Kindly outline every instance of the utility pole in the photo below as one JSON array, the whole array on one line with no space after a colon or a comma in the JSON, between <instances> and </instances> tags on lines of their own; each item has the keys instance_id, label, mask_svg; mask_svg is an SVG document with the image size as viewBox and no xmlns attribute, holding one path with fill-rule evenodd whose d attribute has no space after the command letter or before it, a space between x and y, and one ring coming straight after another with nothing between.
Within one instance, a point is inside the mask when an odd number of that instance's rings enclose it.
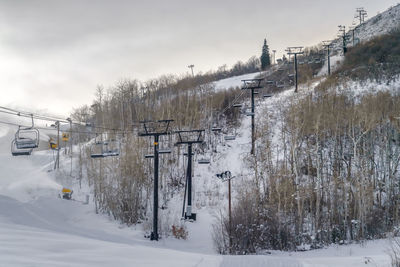
<instances>
[{"instance_id":1,"label":"utility pole","mask_svg":"<svg viewBox=\"0 0 400 267\"><path fill-rule=\"evenodd\" d=\"M287 53L289 56L290 58L290 55L294 55L294 61L295 79L295 91L293 92L297 93L298 91L298 72L297 55L299 55L304 54L303 47L299 47L301 46L297 47L289 47L286 49Z\"/></svg>"},{"instance_id":2,"label":"utility pole","mask_svg":"<svg viewBox=\"0 0 400 267\"><path fill-rule=\"evenodd\" d=\"M190 68L192 73L192 77L194 77L194 70L193 72L194 65L192 64L187 67Z\"/></svg>"},{"instance_id":3,"label":"utility pole","mask_svg":"<svg viewBox=\"0 0 400 267\"><path fill-rule=\"evenodd\" d=\"M332 45L332 41L323 41L323 47L326 48L327 52L327 56L328 68L328 75L332 74L331 73L330 57L330 49Z\"/></svg>"},{"instance_id":4,"label":"utility pole","mask_svg":"<svg viewBox=\"0 0 400 267\"><path fill-rule=\"evenodd\" d=\"M67 118L67 122L68 121L70 125L69 130L69 134L70 150L70 176L72 176L72 169L74 168L72 168L73 151L72 152L73 147L72 130L72 122L71 118Z\"/></svg>"},{"instance_id":5,"label":"utility pole","mask_svg":"<svg viewBox=\"0 0 400 267\"><path fill-rule=\"evenodd\" d=\"M350 31L352 32L352 45L354 48L355 44L355 35L356 27L350 27L349 30Z\"/></svg>"},{"instance_id":6,"label":"utility pole","mask_svg":"<svg viewBox=\"0 0 400 267\"><path fill-rule=\"evenodd\" d=\"M192 213L192 155L193 157L192 146L195 144L202 144L204 141L204 129L199 130L183 130L174 132L178 135L178 142L175 143L176 146L181 145L187 145L188 148L187 153L188 159L186 175L185 194L182 213L182 218L195 221L196 219L196 213ZM187 205L186 212L184 211L185 207L186 195L186 188L187 190ZM207 164L210 162L203 161L203 164Z\"/></svg>"},{"instance_id":7,"label":"utility pole","mask_svg":"<svg viewBox=\"0 0 400 267\"><path fill-rule=\"evenodd\" d=\"M275 61L276 57L275 58L276 54L276 50L272 50L273 54L274 62L274 66L276 63L276 59Z\"/></svg>"},{"instance_id":8,"label":"utility pole","mask_svg":"<svg viewBox=\"0 0 400 267\"><path fill-rule=\"evenodd\" d=\"M57 129L57 155L55 164L54 169L59 169L60 147L60 135L59 137L60 131L60 122L58 121L56 121Z\"/></svg>"},{"instance_id":9,"label":"utility pole","mask_svg":"<svg viewBox=\"0 0 400 267\"><path fill-rule=\"evenodd\" d=\"M150 240L154 240L159 241L158 226L158 202L159 204L158 197L158 192L159 160L159 136L170 134L170 128L169 130L170 123L174 121L169 119L168 120L150 121L141 121L143 128L139 132L139 136L143 137L146 136L154 136L154 142L153 144L154 148L154 154L151 156L146 156L146 158L154 158L154 175L153 198L153 232L151 233Z\"/></svg>"},{"instance_id":10,"label":"utility pole","mask_svg":"<svg viewBox=\"0 0 400 267\"><path fill-rule=\"evenodd\" d=\"M367 13L363 7L361 7L356 9L356 14L355 18L358 19L359 19L359 25L360 25L365 22L365 17L367 17Z\"/></svg>"},{"instance_id":11,"label":"utility pole","mask_svg":"<svg viewBox=\"0 0 400 267\"><path fill-rule=\"evenodd\" d=\"M251 90L251 113L247 115L251 116L252 143L251 154L254 155L255 153L255 94L259 92L254 91L263 88L263 86L261 86L261 82L265 79L263 78L257 78L255 79L250 79L242 80L243 83L244 81L244 87L243 85L242 90Z\"/></svg>"},{"instance_id":12,"label":"utility pole","mask_svg":"<svg viewBox=\"0 0 400 267\"><path fill-rule=\"evenodd\" d=\"M219 174L216 174L217 177L222 180L222 182L228 181L228 210L229 228L229 252L232 253L232 220L231 201L231 180L236 177L233 176L233 178L230 171L226 171Z\"/></svg>"},{"instance_id":13,"label":"utility pole","mask_svg":"<svg viewBox=\"0 0 400 267\"><path fill-rule=\"evenodd\" d=\"M347 52L346 35L346 31L345 28L347 28L343 25L339 25L338 28L339 26L339 36L337 37L342 38L343 54L345 55Z\"/></svg>"}]
</instances>

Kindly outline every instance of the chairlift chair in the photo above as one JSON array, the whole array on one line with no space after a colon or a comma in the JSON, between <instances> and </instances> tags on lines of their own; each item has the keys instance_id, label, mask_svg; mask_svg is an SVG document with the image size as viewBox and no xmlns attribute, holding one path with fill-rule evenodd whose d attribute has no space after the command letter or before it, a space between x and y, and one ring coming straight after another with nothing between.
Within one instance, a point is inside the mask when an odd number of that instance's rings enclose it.
<instances>
[{"instance_id":1,"label":"chairlift chair","mask_svg":"<svg viewBox=\"0 0 400 267\"><path fill-rule=\"evenodd\" d=\"M17 148L20 149L30 149L37 148L39 145L39 130L35 128L23 128L19 127L15 135L15 143Z\"/></svg>"},{"instance_id":2,"label":"chairlift chair","mask_svg":"<svg viewBox=\"0 0 400 267\"><path fill-rule=\"evenodd\" d=\"M242 104L234 104L233 107L237 108L241 108L242 106Z\"/></svg>"},{"instance_id":3,"label":"chairlift chair","mask_svg":"<svg viewBox=\"0 0 400 267\"><path fill-rule=\"evenodd\" d=\"M95 141L90 147L90 154L91 158L103 158L105 157L104 152L104 146L103 142L99 141Z\"/></svg>"},{"instance_id":4,"label":"chairlift chair","mask_svg":"<svg viewBox=\"0 0 400 267\"><path fill-rule=\"evenodd\" d=\"M283 88L284 87L284 83L277 83L276 87L279 88Z\"/></svg>"},{"instance_id":5,"label":"chairlift chair","mask_svg":"<svg viewBox=\"0 0 400 267\"><path fill-rule=\"evenodd\" d=\"M236 136L232 135L225 135L224 138L225 141L231 141L236 139Z\"/></svg>"},{"instance_id":6,"label":"chairlift chair","mask_svg":"<svg viewBox=\"0 0 400 267\"><path fill-rule=\"evenodd\" d=\"M32 148L20 149L17 148L15 140L13 140L11 144L11 150L12 156L20 156L27 155L27 156L31 155L31 154L33 150Z\"/></svg>"},{"instance_id":7,"label":"chairlift chair","mask_svg":"<svg viewBox=\"0 0 400 267\"><path fill-rule=\"evenodd\" d=\"M202 158L198 160L198 164L210 164L210 159L204 158Z\"/></svg>"},{"instance_id":8,"label":"chairlift chair","mask_svg":"<svg viewBox=\"0 0 400 267\"><path fill-rule=\"evenodd\" d=\"M171 149L167 148L162 148L164 149L159 149L158 153L161 154L170 154L172 152Z\"/></svg>"},{"instance_id":9,"label":"chairlift chair","mask_svg":"<svg viewBox=\"0 0 400 267\"><path fill-rule=\"evenodd\" d=\"M31 121L32 123L30 127L23 127L19 126L17 131L15 134L15 139L14 139L17 149L30 149L37 148L39 145L39 131L38 129L34 127L34 122L33 115L31 115Z\"/></svg>"},{"instance_id":10,"label":"chairlift chair","mask_svg":"<svg viewBox=\"0 0 400 267\"><path fill-rule=\"evenodd\" d=\"M218 132L222 131L222 128L220 127L212 127L211 130L213 132Z\"/></svg>"},{"instance_id":11,"label":"chairlift chair","mask_svg":"<svg viewBox=\"0 0 400 267\"><path fill-rule=\"evenodd\" d=\"M103 143L105 149L103 149L103 153L105 157L115 156L119 156L120 154L120 142L116 140L112 139L113 140L108 140L104 142Z\"/></svg>"},{"instance_id":12,"label":"chairlift chair","mask_svg":"<svg viewBox=\"0 0 400 267\"><path fill-rule=\"evenodd\" d=\"M103 158L108 157L119 156L120 154L120 142L116 140L107 140L105 141L95 141L95 142L91 147L91 158Z\"/></svg>"}]
</instances>

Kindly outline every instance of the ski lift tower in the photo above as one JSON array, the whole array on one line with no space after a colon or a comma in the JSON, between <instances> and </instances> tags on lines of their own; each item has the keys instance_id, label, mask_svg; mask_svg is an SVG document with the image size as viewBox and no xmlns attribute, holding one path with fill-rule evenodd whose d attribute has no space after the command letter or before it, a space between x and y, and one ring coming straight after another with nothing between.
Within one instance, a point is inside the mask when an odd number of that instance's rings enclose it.
<instances>
[{"instance_id":1,"label":"ski lift tower","mask_svg":"<svg viewBox=\"0 0 400 267\"><path fill-rule=\"evenodd\" d=\"M295 78L295 93L297 93L298 89L298 74L297 59L297 55L304 54L303 47L299 47L301 46L297 47L289 47L286 49L287 53L289 56L290 58L290 55L294 55L294 60Z\"/></svg>"},{"instance_id":2,"label":"ski lift tower","mask_svg":"<svg viewBox=\"0 0 400 267\"><path fill-rule=\"evenodd\" d=\"M356 14L355 19L359 19L359 25L360 25L365 22L365 17L367 17L367 11L362 7L356 9Z\"/></svg>"},{"instance_id":3,"label":"ski lift tower","mask_svg":"<svg viewBox=\"0 0 400 267\"><path fill-rule=\"evenodd\" d=\"M251 116L251 120L252 124L251 128L252 130L252 143L251 154L254 155L255 153L255 94L259 93L256 90L263 88L263 86L261 86L261 82L265 79L263 78L257 78L255 79L249 79L243 80L241 81L245 84L244 85L241 90L251 90L251 112L247 115Z\"/></svg>"},{"instance_id":4,"label":"ski lift tower","mask_svg":"<svg viewBox=\"0 0 400 267\"><path fill-rule=\"evenodd\" d=\"M150 121L141 121L142 127L139 131L139 136L143 137L150 136L154 136L154 156L153 154L154 162L154 177L153 200L153 232L151 233L150 240L154 240L158 241L159 237L158 232L158 180L159 158L159 137L163 135L167 135L171 133L170 130L170 124L174 120L166 119L168 120Z\"/></svg>"},{"instance_id":5,"label":"ski lift tower","mask_svg":"<svg viewBox=\"0 0 400 267\"><path fill-rule=\"evenodd\" d=\"M190 220L196 220L196 213L192 213L192 154L192 146L195 144L202 144L204 141L204 129L199 130L183 130L174 132L178 135L178 142L175 143L176 146L181 145L187 145L188 149L187 153L188 159L186 178L185 194L182 213L182 218ZM199 164L208 164L211 162L208 160L199 161ZM186 192L187 187L187 203L186 212L184 212L185 208Z\"/></svg>"},{"instance_id":6,"label":"ski lift tower","mask_svg":"<svg viewBox=\"0 0 400 267\"><path fill-rule=\"evenodd\" d=\"M348 36L346 34L346 26L342 25L340 25L338 26L339 30L339 34L338 37L342 39L342 43L343 53L344 56L347 52L347 42Z\"/></svg>"},{"instance_id":7,"label":"ski lift tower","mask_svg":"<svg viewBox=\"0 0 400 267\"><path fill-rule=\"evenodd\" d=\"M331 73L330 55L330 50L332 47L332 41L323 41L323 47L326 48L327 52L327 56L328 68L328 75L332 74Z\"/></svg>"}]
</instances>

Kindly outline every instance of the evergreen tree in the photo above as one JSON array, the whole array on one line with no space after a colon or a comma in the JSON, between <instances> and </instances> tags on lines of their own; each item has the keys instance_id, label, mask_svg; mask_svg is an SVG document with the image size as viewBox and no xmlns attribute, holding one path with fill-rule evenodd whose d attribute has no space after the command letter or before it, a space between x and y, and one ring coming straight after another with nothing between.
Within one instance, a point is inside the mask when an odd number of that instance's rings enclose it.
<instances>
[{"instance_id":1,"label":"evergreen tree","mask_svg":"<svg viewBox=\"0 0 400 267\"><path fill-rule=\"evenodd\" d=\"M262 53L260 58L261 64L261 69L264 70L269 66L271 65L269 50L269 49L266 38L265 40L264 38L264 44L262 48Z\"/></svg>"}]
</instances>

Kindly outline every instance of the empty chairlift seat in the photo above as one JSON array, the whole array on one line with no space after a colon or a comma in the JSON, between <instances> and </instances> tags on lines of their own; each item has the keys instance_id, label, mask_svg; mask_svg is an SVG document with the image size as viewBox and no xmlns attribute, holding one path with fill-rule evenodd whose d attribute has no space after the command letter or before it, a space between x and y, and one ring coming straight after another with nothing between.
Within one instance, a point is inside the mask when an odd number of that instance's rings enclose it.
<instances>
[{"instance_id":1,"label":"empty chairlift seat","mask_svg":"<svg viewBox=\"0 0 400 267\"><path fill-rule=\"evenodd\" d=\"M104 145L103 142L99 141L97 141L93 144L92 144L90 148L91 154L90 153L91 158L103 158L105 157L104 148L103 149Z\"/></svg>"},{"instance_id":2,"label":"empty chairlift seat","mask_svg":"<svg viewBox=\"0 0 400 267\"><path fill-rule=\"evenodd\" d=\"M201 158L198 160L198 164L210 164L210 159L206 158Z\"/></svg>"},{"instance_id":3,"label":"empty chairlift seat","mask_svg":"<svg viewBox=\"0 0 400 267\"><path fill-rule=\"evenodd\" d=\"M39 132L37 129L33 128L22 128L20 127L17 132L16 132L14 141L17 148L18 149L30 149L37 148L39 145Z\"/></svg>"},{"instance_id":4,"label":"empty chairlift seat","mask_svg":"<svg viewBox=\"0 0 400 267\"><path fill-rule=\"evenodd\" d=\"M33 150L32 148L20 149L17 148L15 140L13 140L11 144L11 150L12 156L22 156L26 155L27 156L31 155L31 154Z\"/></svg>"},{"instance_id":5,"label":"empty chairlift seat","mask_svg":"<svg viewBox=\"0 0 400 267\"><path fill-rule=\"evenodd\" d=\"M109 140L104 143L104 148L103 153L105 157L119 156L120 154L120 142L116 140Z\"/></svg>"},{"instance_id":6,"label":"empty chairlift seat","mask_svg":"<svg viewBox=\"0 0 400 267\"><path fill-rule=\"evenodd\" d=\"M224 138L225 141L231 141L236 139L236 136L234 135L225 135Z\"/></svg>"},{"instance_id":7,"label":"empty chairlift seat","mask_svg":"<svg viewBox=\"0 0 400 267\"><path fill-rule=\"evenodd\" d=\"M108 140L106 141L96 141L91 147L91 158L100 158L118 156L120 155L120 142L116 140Z\"/></svg>"}]
</instances>

